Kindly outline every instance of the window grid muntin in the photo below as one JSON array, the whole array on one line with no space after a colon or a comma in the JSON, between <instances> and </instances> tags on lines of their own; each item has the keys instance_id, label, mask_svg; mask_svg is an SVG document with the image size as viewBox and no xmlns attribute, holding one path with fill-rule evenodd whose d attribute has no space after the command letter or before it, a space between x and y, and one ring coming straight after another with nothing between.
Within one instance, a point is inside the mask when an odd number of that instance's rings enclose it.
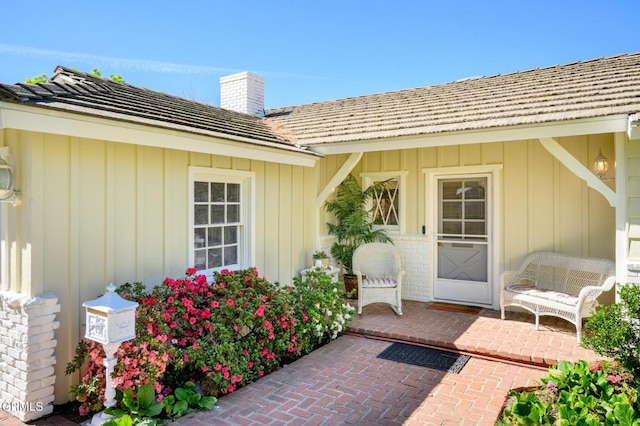
<instances>
[{"instance_id":1,"label":"window grid muntin","mask_svg":"<svg viewBox=\"0 0 640 426\"><path fill-rule=\"evenodd\" d=\"M241 183L220 181L194 180L194 187L194 267L199 270L217 269L238 264L240 260L240 242L242 222L242 190ZM205 224L203 219L205 208L207 220ZM203 185L207 184L206 197Z\"/></svg>"},{"instance_id":2,"label":"window grid muntin","mask_svg":"<svg viewBox=\"0 0 640 426\"><path fill-rule=\"evenodd\" d=\"M487 240L487 231L486 210L487 206L486 191L486 179L452 179L450 180L441 180L440 190L441 200L439 227L439 237L446 239L477 240ZM482 216L482 218L470 218L466 210L476 211L476 216ZM482 211L481 215L477 214Z\"/></svg>"}]
</instances>

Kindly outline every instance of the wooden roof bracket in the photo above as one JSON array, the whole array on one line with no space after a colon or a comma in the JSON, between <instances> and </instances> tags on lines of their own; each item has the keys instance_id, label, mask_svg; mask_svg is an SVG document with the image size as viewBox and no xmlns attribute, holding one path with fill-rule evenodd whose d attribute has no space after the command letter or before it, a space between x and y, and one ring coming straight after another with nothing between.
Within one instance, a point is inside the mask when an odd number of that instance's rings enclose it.
<instances>
[{"instance_id":1,"label":"wooden roof bracket","mask_svg":"<svg viewBox=\"0 0 640 426\"><path fill-rule=\"evenodd\" d=\"M358 163L363 156L363 152L355 152L357 153L352 153L342 166L331 179L327 184L324 189L320 192L316 198L315 203L315 208L321 208L328 197L334 192L336 187L342 182Z\"/></svg>"},{"instance_id":2,"label":"wooden roof bracket","mask_svg":"<svg viewBox=\"0 0 640 426\"><path fill-rule=\"evenodd\" d=\"M572 172L577 176L585 181L587 185L603 195L612 207L617 207L618 202L618 198L616 193L564 148L553 138L540 138L539 140L543 147L548 151L559 161Z\"/></svg>"}]
</instances>

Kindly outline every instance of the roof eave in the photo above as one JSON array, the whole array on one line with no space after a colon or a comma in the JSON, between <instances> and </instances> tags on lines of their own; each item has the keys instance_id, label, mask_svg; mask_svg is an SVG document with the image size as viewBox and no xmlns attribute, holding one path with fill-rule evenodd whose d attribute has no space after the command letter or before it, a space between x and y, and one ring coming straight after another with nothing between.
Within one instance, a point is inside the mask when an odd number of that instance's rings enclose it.
<instances>
[{"instance_id":1,"label":"roof eave","mask_svg":"<svg viewBox=\"0 0 640 426\"><path fill-rule=\"evenodd\" d=\"M512 141L550 137L565 137L578 135L626 132L628 128L628 114L611 115L613 116L563 121L550 122L532 125L519 125L473 130L455 131L435 133L425 133L403 136L395 136L379 138L365 138L357 139L357 135L350 141L324 142L317 140L312 143L305 141L308 145L309 149L322 155L345 154L356 152L367 152L456 145Z\"/></svg>"},{"instance_id":2,"label":"roof eave","mask_svg":"<svg viewBox=\"0 0 640 426\"><path fill-rule=\"evenodd\" d=\"M322 154L297 147L283 145L222 134L198 132L188 132L183 129L171 129L146 123L136 123L69 112L0 101L0 129L7 128L29 131L67 135L77 137L157 147L251 159L294 165L313 167Z\"/></svg>"}]
</instances>

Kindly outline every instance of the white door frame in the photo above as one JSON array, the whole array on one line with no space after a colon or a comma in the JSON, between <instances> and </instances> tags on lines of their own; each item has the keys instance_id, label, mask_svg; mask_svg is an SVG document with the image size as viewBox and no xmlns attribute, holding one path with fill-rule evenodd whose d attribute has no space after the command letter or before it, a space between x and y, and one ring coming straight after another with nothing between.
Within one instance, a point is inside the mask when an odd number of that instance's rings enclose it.
<instances>
[{"instance_id":1,"label":"white door frame","mask_svg":"<svg viewBox=\"0 0 640 426\"><path fill-rule=\"evenodd\" d=\"M487 306L497 310L499 303L499 273L502 256L501 243L502 213L501 209L502 203L502 171L503 167L500 163L493 165L485 165L460 167L426 168L422 170L425 175L425 233L430 240L430 247L431 293L431 298L433 299L437 270L436 266L437 256L437 218L435 214L438 201L438 194L437 179L443 178L482 174L489 175L491 198L489 207L488 205L490 225L490 246L488 270L488 281L492 292L491 303Z\"/></svg>"}]
</instances>

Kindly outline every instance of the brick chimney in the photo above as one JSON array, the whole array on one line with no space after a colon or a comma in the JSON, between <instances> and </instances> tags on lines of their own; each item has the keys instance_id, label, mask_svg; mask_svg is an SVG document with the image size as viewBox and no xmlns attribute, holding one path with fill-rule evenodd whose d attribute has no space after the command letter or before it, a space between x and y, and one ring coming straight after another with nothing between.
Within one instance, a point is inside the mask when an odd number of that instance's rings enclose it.
<instances>
[{"instance_id":1,"label":"brick chimney","mask_svg":"<svg viewBox=\"0 0 640 426\"><path fill-rule=\"evenodd\" d=\"M258 116L264 116L264 80L261 76L248 72L242 72L233 75L225 76L220 78L221 98L220 106L225 109Z\"/></svg>"}]
</instances>

